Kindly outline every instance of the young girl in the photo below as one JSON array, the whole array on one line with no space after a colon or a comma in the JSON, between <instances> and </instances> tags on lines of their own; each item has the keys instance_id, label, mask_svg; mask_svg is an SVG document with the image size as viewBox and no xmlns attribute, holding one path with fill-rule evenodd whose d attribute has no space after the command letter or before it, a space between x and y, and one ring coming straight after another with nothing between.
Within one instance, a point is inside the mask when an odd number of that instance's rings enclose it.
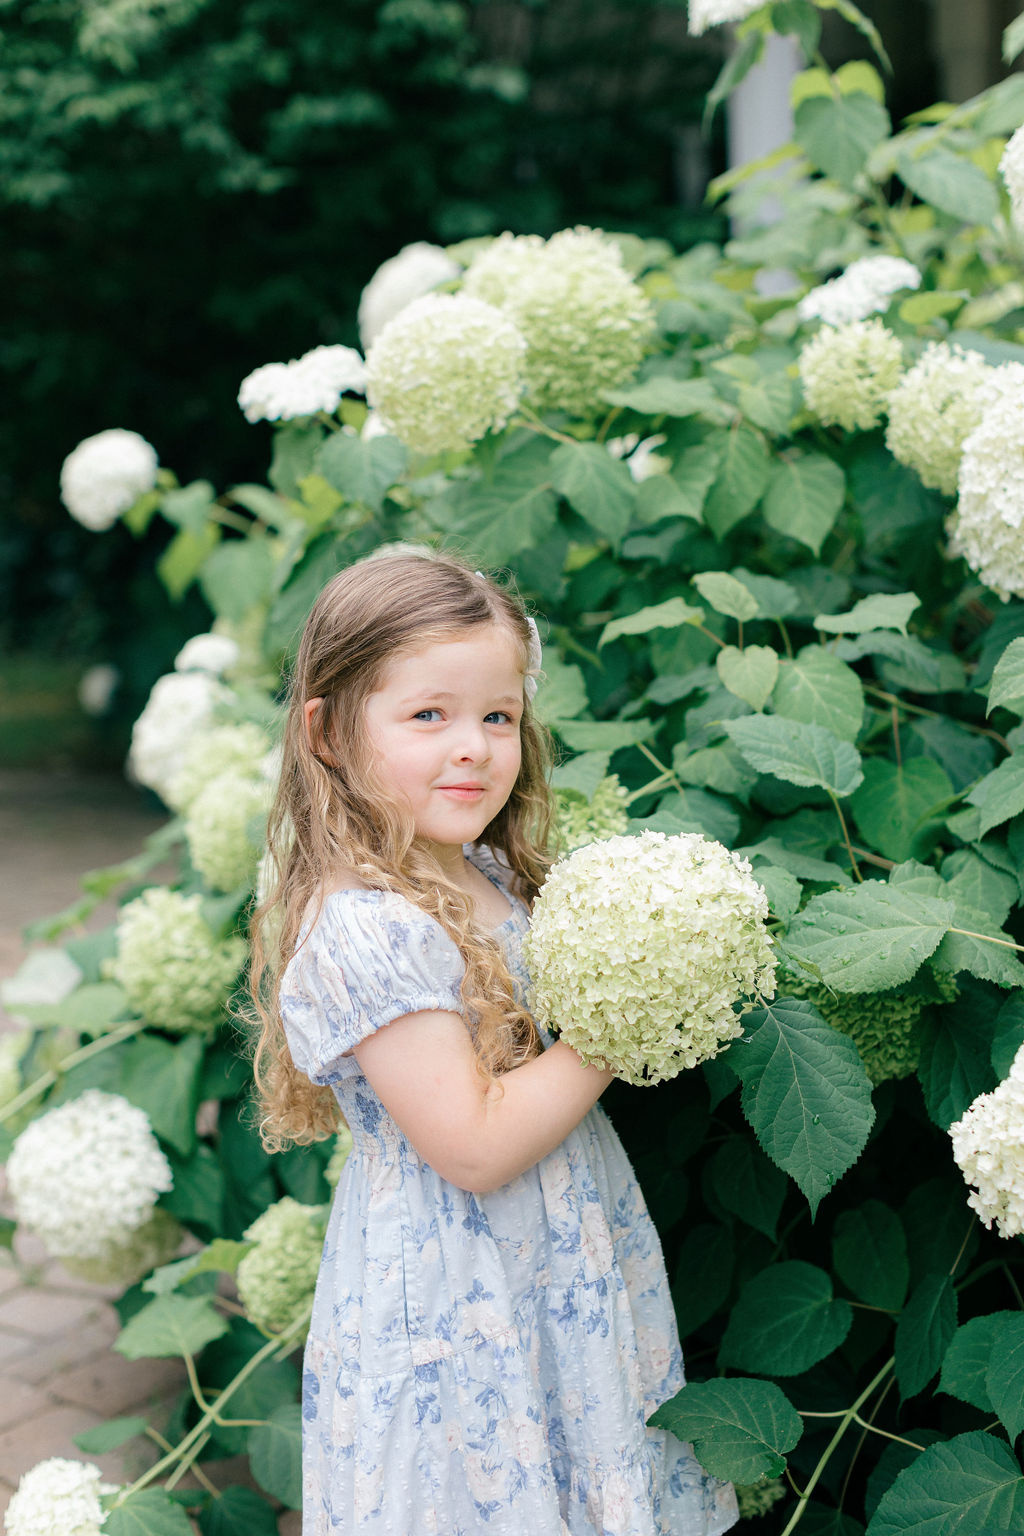
<instances>
[{"instance_id":1,"label":"young girl","mask_svg":"<svg viewBox=\"0 0 1024 1536\"><path fill-rule=\"evenodd\" d=\"M310 615L295 666L280 788L270 832L281 879L263 911L278 915L277 990L259 953L252 986L265 1023L255 1062L269 1144L311 1140L336 1130L339 1105L355 1140L333 1202L307 1346L304 1377L304 1536L711 1536L735 1521L734 1492L704 1474L689 1448L644 1420L683 1384L681 1357L660 1246L626 1155L597 1101L611 1077L540 1033L525 1007L528 979L519 950L544 870L549 807L544 739L530 711L540 648L530 621L510 594L448 556L400 548L353 565L327 585Z\"/></svg>"}]
</instances>

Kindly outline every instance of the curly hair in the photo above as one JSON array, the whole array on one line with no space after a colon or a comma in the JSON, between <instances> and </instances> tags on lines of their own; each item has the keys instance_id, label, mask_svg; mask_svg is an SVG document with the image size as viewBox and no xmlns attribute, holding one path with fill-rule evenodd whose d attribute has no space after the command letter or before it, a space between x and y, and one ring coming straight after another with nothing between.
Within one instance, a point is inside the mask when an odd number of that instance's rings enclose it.
<instances>
[{"instance_id":1,"label":"curly hair","mask_svg":"<svg viewBox=\"0 0 1024 1536\"><path fill-rule=\"evenodd\" d=\"M465 1017L471 1020L478 1070L489 1081L539 1053L537 1026L519 1000L498 940L474 927L471 899L444 875L434 855L416 842L412 816L376 784L364 716L365 701L381 684L387 666L397 657L486 625L500 625L514 636L527 670L531 636L524 608L513 590L498 585L449 554L414 546L387 547L341 572L322 590L307 621L290 680L279 789L271 812L263 883L267 891L251 920L250 1019L260 1030L253 1054L263 1141L270 1149L322 1139L338 1129L339 1113L332 1091L310 1082L292 1062L279 1014L279 988L288 960L296 953L341 869L370 889L398 892L435 919L456 944L464 962L461 994ZM552 799L548 785L549 740L527 701L520 726L522 761L510 798L477 839L505 859L519 895L531 903L546 875ZM310 699L321 700L306 726L303 707Z\"/></svg>"}]
</instances>

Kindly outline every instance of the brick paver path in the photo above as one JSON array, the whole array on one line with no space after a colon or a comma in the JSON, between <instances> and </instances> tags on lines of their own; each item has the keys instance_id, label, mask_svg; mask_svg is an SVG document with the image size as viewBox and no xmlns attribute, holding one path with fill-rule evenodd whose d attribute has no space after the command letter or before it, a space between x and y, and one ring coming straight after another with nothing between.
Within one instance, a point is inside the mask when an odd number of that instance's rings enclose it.
<instances>
[{"instance_id":1,"label":"brick paver path","mask_svg":"<svg viewBox=\"0 0 1024 1536\"><path fill-rule=\"evenodd\" d=\"M109 1348L120 1326L109 1299L117 1292L70 1278L31 1235L18 1233L15 1257L0 1250L0 1512L4 1509L23 1472L53 1455L84 1459L72 1436L111 1417L141 1412L159 1421L161 1409L177 1394L185 1375L176 1361L128 1361ZM165 820L158 808L116 777L0 770L0 979L12 975L27 952L22 936L24 925L69 906L80 893L77 879L85 871L116 862L139 851L143 838ZM124 1482L139 1474L156 1454L142 1438L107 1456L90 1456L113 1482ZM235 1462L208 1467L215 1483L238 1480L240 1466ZM292 1512L280 1517L280 1536L300 1536L300 1517ZM113 908L107 904L90 919L90 928L110 921ZM0 1009L0 1030L14 1025ZM0 1209L10 1212L0 1184Z\"/></svg>"}]
</instances>

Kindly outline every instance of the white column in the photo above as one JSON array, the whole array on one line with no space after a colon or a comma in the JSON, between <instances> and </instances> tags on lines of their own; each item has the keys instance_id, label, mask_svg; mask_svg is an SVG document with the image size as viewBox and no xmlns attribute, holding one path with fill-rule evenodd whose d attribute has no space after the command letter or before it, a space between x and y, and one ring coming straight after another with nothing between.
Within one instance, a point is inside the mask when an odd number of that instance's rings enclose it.
<instances>
[{"instance_id":1,"label":"white column","mask_svg":"<svg viewBox=\"0 0 1024 1536\"><path fill-rule=\"evenodd\" d=\"M730 169L764 157L792 140L794 131L793 113L790 102L790 87L793 79L804 66L801 52L795 36L772 34L767 39L762 58L730 96L727 105L727 144ZM781 202L771 191L772 172L763 172L760 179L764 182L764 195L751 222L755 226L776 222L783 214ZM780 269L760 271L757 281L758 291L766 295L788 292L795 280L791 272ZM734 223L737 235L744 231Z\"/></svg>"}]
</instances>

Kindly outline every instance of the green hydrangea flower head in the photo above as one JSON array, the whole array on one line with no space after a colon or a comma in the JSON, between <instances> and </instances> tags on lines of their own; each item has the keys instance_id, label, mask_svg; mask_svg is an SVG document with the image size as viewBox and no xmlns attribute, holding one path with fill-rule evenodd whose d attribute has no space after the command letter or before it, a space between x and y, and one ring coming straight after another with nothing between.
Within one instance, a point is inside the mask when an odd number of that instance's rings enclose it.
<instances>
[{"instance_id":1,"label":"green hydrangea flower head","mask_svg":"<svg viewBox=\"0 0 1024 1536\"><path fill-rule=\"evenodd\" d=\"M895 459L916 471L923 484L951 496L956 493L964 439L980 424L988 392L987 385L993 370L980 353L941 343L928 344L920 359L905 373L889 397L886 444Z\"/></svg>"},{"instance_id":2,"label":"green hydrangea flower head","mask_svg":"<svg viewBox=\"0 0 1024 1536\"><path fill-rule=\"evenodd\" d=\"M903 1079L918 1068L923 1040L922 1017L928 998L922 994L891 989L872 993L838 995L826 987L786 973L779 986L784 993L811 1001L829 1025L850 1037L856 1046L872 1083L877 1085L890 1079Z\"/></svg>"},{"instance_id":3,"label":"green hydrangea flower head","mask_svg":"<svg viewBox=\"0 0 1024 1536\"><path fill-rule=\"evenodd\" d=\"M273 747L268 735L261 727L251 722L216 725L200 732L189 740L183 751L180 766L168 788L169 803L177 812L186 812L202 791L216 778L225 773L232 772L247 774L251 778L264 775L263 769Z\"/></svg>"},{"instance_id":4,"label":"green hydrangea flower head","mask_svg":"<svg viewBox=\"0 0 1024 1536\"><path fill-rule=\"evenodd\" d=\"M657 1083L711 1058L742 1031L741 1015L752 997L773 996L775 960L766 923L768 908L765 892L753 877L749 862L702 835L646 831L638 836L618 836L585 845L553 865L535 905L524 951L533 979L533 1010L539 1023L558 1032L587 1062L598 1062L635 1085Z\"/></svg>"},{"instance_id":5,"label":"green hydrangea flower head","mask_svg":"<svg viewBox=\"0 0 1024 1536\"><path fill-rule=\"evenodd\" d=\"M254 881L266 838L266 821L274 791L268 780L234 769L220 774L209 782L192 801L185 822L185 831L192 863L208 887L218 892L227 892Z\"/></svg>"},{"instance_id":6,"label":"green hydrangea flower head","mask_svg":"<svg viewBox=\"0 0 1024 1536\"><path fill-rule=\"evenodd\" d=\"M878 319L867 319L834 326L824 326L800 351L798 366L807 408L825 425L838 425L847 431L868 430L878 425L884 415L889 395L899 382L902 366L902 347L898 338Z\"/></svg>"},{"instance_id":7,"label":"green hydrangea flower head","mask_svg":"<svg viewBox=\"0 0 1024 1536\"><path fill-rule=\"evenodd\" d=\"M177 1220L162 1208L156 1207L147 1221L122 1242L108 1244L100 1253L86 1257L76 1256L62 1256L63 1267L72 1275L93 1283L126 1288L173 1258L181 1243L183 1232Z\"/></svg>"},{"instance_id":8,"label":"green hydrangea flower head","mask_svg":"<svg viewBox=\"0 0 1024 1536\"><path fill-rule=\"evenodd\" d=\"M352 1133L347 1125L342 1125L338 1131L335 1140L335 1145L330 1158L324 1170L324 1177L332 1189L336 1188L343 1168L351 1152L353 1145Z\"/></svg>"},{"instance_id":9,"label":"green hydrangea flower head","mask_svg":"<svg viewBox=\"0 0 1024 1536\"><path fill-rule=\"evenodd\" d=\"M583 417L601 405L601 392L624 383L634 375L653 337L654 321L652 304L625 268L619 248L600 231L581 226L560 231L546 241L535 235L503 234L471 262L461 290L498 308L513 320L528 344L525 363L529 402L539 411L556 410Z\"/></svg>"},{"instance_id":10,"label":"green hydrangea flower head","mask_svg":"<svg viewBox=\"0 0 1024 1536\"><path fill-rule=\"evenodd\" d=\"M222 1018L227 998L246 955L245 941L236 935L219 942L202 915L200 895L187 896L164 887L151 887L122 908L117 927L117 954L107 967L109 975L123 986L131 1005L150 1025L176 1032L213 1030Z\"/></svg>"},{"instance_id":11,"label":"green hydrangea flower head","mask_svg":"<svg viewBox=\"0 0 1024 1536\"><path fill-rule=\"evenodd\" d=\"M609 775L601 780L589 802L582 794L572 790L557 790L556 838L559 848L567 853L590 842L625 833L628 827L627 792L616 775Z\"/></svg>"},{"instance_id":12,"label":"green hydrangea flower head","mask_svg":"<svg viewBox=\"0 0 1024 1536\"><path fill-rule=\"evenodd\" d=\"M251 1320L267 1333L281 1332L311 1304L326 1230L328 1207L303 1205L287 1195L270 1207L245 1230L245 1239L257 1245L240 1260L236 1276L239 1295Z\"/></svg>"},{"instance_id":13,"label":"green hydrangea flower head","mask_svg":"<svg viewBox=\"0 0 1024 1536\"><path fill-rule=\"evenodd\" d=\"M787 1486L783 1478L770 1479L763 1477L757 1483L749 1485L735 1485L739 1515L742 1520L753 1519L767 1513L780 1500L786 1496Z\"/></svg>"}]
</instances>

